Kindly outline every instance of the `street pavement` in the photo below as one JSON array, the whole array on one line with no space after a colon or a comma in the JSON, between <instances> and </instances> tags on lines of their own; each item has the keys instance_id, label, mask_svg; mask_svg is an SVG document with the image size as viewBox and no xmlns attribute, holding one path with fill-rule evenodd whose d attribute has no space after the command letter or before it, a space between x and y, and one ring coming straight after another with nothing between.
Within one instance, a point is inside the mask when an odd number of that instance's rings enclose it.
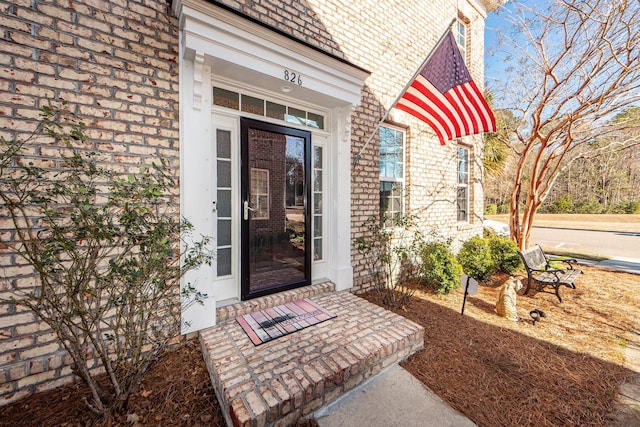
<instances>
[{"instance_id":1,"label":"street pavement","mask_svg":"<svg viewBox=\"0 0 640 427\"><path fill-rule=\"evenodd\" d=\"M532 231L532 241L544 247L552 247L558 249L598 255L609 258L602 261L579 260L581 264L592 265L604 268L636 274L640 274L640 239L638 233L631 233L611 231L589 230L554 227L541 227L535 226Z\"/></svg>"}]
</instances>

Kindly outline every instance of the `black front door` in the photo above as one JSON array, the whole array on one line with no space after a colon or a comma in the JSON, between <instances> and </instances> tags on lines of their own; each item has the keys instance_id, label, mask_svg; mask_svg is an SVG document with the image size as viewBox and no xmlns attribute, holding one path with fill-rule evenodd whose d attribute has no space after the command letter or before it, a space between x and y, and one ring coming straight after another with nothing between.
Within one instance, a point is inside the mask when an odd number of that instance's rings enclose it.
<instances>
[{"instance_id":1,"label":"black front door","mask_svg":"<svg viewBox=\"0 0 640 427\"><path fill-rule=\"evenodd\" d=\"M310 159L311 145L311 136L309 132L243 118L241 124L242 159L241 182L242 247L241 252L242 278L242 299L248 299L309 284L311 275L310 232L311 163Z\"/></svg>"}]
</instances>

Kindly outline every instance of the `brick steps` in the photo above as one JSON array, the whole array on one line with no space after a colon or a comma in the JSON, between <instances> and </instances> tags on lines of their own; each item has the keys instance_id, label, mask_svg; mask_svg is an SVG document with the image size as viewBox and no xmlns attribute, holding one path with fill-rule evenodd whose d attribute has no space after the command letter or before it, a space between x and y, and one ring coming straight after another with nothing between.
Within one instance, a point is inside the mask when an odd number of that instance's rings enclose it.
<instances>
[{"instance_id":1,"label":"brick steps","mask_svg":"<svg viewBox=\"0 0 640 427\"><path fill-rule=\"evenodd\" d=\"M348 292L334 292L332 284L322 284L257 299L222 308L219 317L225 319L216 326L200 332L200 339L204 355L217 396L228 424L236 426L286 426L326 405L389 365L400 361L423 347L423 329L407 319L376 306ZM335 318L255 347L235 320L235 316L307 296L338 316Z\"/></svg>"}]
</instances>

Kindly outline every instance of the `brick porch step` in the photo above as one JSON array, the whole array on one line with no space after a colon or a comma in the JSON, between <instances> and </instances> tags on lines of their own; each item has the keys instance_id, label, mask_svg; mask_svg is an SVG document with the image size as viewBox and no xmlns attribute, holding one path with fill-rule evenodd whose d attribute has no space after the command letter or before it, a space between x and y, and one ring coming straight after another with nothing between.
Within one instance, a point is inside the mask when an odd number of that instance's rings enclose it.
<instances>
[{"instance_id":1,"label":"brick porch step","mask_svg":"<svg viewBox=\"0 0 640 427\"><path fill-rule=\"evenodd\" d=\"M286 426L330 403L341 395L391 364L401 361L414 352L423 348L423 327L345 291L335 292L331 283L307 287L233 305L218 310L219 325L200 332L201 346L217 396L228 425L241 426ZM298 299L307 297L336 314L335 318L255 347L235 320L235 316Z\"/></svg>"}]
</instances>

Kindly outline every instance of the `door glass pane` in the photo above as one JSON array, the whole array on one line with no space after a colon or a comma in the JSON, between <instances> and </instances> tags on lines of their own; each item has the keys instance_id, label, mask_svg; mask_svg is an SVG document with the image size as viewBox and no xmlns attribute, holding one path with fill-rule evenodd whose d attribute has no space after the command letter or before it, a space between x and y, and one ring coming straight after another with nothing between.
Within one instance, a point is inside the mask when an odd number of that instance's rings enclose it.
<instances>
[{"instance_id":1,"label":"door glass pane","mask_svg":"<svg viewBox=\"0 0 640 427\"><path fill-rule=\"evenodd\" d=\"M219 220L217 230L217 240L218 246L231 246L231 220Z\"/></svg>"},{"instance_id":2,"label":"door glass pane","mask_svg":"<svg viewBox=\"0 0 640 427\"><path fill-rule=\"evenodd\" d=\"M219 189L217 192L218 201L217 199L217 209L218 217L227 218L231 218L231 190L225 189Z\"/></svg>"},{"instance_id":3,"label":"door glass pane","mask_svg":"<svg viewBox=\"0 0 640 427\"><path fill-rule=\"evenodd\" d=\"M231 178L231 131L223 130L218 129L216 132L216 154L217 158L216 162L217 168L216 176L217 198L215 211L217 215L217 237L216 241L217 251L217 277L229 275L232 273L232 262L231 257L232 239Z\"/></svg>"},{"instance_id":4,"label":"door glass pane","mask_svg":"<svg viewBox=\"0 0 640 427\"><path fill-rule=\"evenodd\" d=\"M322 188L323 173L322 168L323 161L322 163L323 148L317 145L313 150L314 179L313 182L313 195L314 207L313 212L314 234L314 260L318 261L323 259L322 244L322 223L323 219Z\"/></svg>"},{"instance_id":5,"label":"door glass pane","mask_svg":"<svg viewBox=\"0 0 640 427\"><path fill-rule=\"evenodd\" d=\"M226 159L219 159L217 162L217 171L218 187L231 187L231 161Z\"/></svg>"},{"instance_id":6,"label":"door glass pane","mask_svg":"<svg viewBox=\"0 0 640 427\"><path fill-rule=\"evenodd\" d=\"M229 275L232 273L231 268L231 248L219 248L217 252L217 277Z\"/></svg>"},{"instance_id":7,"label":"door glass pane","mask_svg":"<svg viewBox=\"0 0 640 427\"><path fill-rule=\"evenodd\" d=\"M248 208L249 294L305 281L306 277L306 244L305 239L307 228L305 212L306 183L305 156L305 139L265 130L248 129Z\"/></svg>"}]
</instances>

